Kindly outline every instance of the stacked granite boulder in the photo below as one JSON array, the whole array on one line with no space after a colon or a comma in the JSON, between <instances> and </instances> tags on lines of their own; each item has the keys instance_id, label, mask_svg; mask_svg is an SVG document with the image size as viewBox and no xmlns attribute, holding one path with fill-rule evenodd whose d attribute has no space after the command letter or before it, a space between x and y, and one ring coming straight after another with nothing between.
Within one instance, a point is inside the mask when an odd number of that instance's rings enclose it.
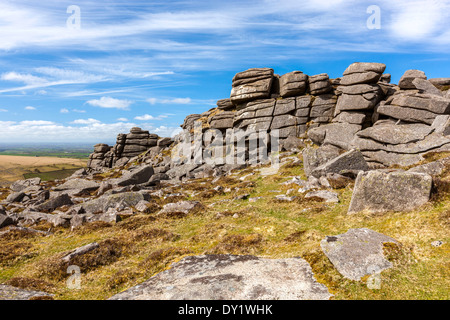
<instances>
[{"instance_id":1,"label":"stacked granite boulder","mask_svg":"<svg viewBox=\"0 0 450 320\"><path fill-rule=\"evenodd\" d=\"M370 126L374 108L379 103L383 96L383 92L378 83L386 67L383 63L353 63L346 69L340 82L340 86L336 89L339 96L336 107L334 121L338 122Z\"/></svg>"},{"instance_id":2,"label":"stacked granite boulder","mask_svg":"<svg viewBox=\"0 0 450 320\"><path fill-rule=\"evenodd\" d=\"M244 103L254 100L269 98L271 93L271 88L274 76L274 72L273 69L267 68L253 68L236 74L233 78L230 99L233 104L238 107Z\"/></svg>"},{"instance_id":3,"label":"stacked granite boulder","mask_svg":"<svg viewBox=\"0 0 450 320\"><path fill-rule=\"evenodd\" d=\"M332 84L329 78L328 74L324 73L312 76L309 77L309 91L311 95L319 95L328 93L332 91L333 89Z\"/></svg>"},{"instance_id":4,"label":"stacked granite boulder","mask_svg":"<svg viewBox=\"0 0 450 320\"><path fill-rule=\"evenodd\" d=\"M442 92L431 83L427 78L424 72L417 70L407 70L401 79L398 86L399 90L393 95L378 107L377 112L382 115L398 120L406 122L417 122L431 125L436 117L436 116L450 114L450 100L446 97L444 97Z\"/></svg>"},{"instance_id":5,"label":"stacked granite boulder","mask_svg":"<svg viewBox=\"0 0 450 320\"><path fill-rule=\"evenodd\" d=\"M396 92L385 100L381 102L377 109L379 120L371 127L357 133L351 145L360 149L367 161L375 166L387 166L396 165L409 166L422 160L425 153L433 151L450 151L449 127L450 121L450 101L432 82L428 81L424 72L417 70L407 70L401 78Z\"/></svg>"},{"instance_id":6,"label":"stacked granite boulder","mask_svg":"<svg viewBox=\"0 0 450 320\"><path fill-rule=\"evenodd\" d=\"M235 112L231 111L225 111L218 113L208 119L209 124L210 128L215 129L225 130L233 127L233 123L235 114Z\"/></svg>"},{"instance_id":7,"label":"stacked granite boulder","mask_svg":"<svg viewBox=\"0 0 450 320\"><path fill-rule=\"evenodd\" d=\"M398 123L393 120L379 120L373 126L359 132L355 136L351 143L352 146L359 149L369 164L373 167L380 167L396 165L407 166L414 164L424 159L422 155L432 151L450 151L450 136L446 136L450 118L448 115L437 117L432 126L422 123Z\"/></svg>"},{"instance_id":8,"label":"stacked granite boulder","mask_svg":"<svg viewBox=\"0 0 450 320\"><path fill-rule=\"evenodd\" d=\"M89 159L87 165L89 167L101 167L105 166L106 162L108 162L112 161L112 156L111 158L112 153L111 151L112 147L106 144L99 143L94 146L94 151L93 153L89 155Z\"/></svg>"},{"instance_id":9,"label":"stacked granite boulder","mask_svg":"<svg viewBox=\"0 0 450 320\"><path fill-rule=\"evenodd\" d=\"M191 131L194 129L194 125L195 121L199 120L202 116L199 114L191 114L186 117L183 124L181 126L184 130Z\"/></svg>"},{"instance_id":10,"label":"stacked granite boulder","mask_svg":"<svg viewBox=\"0 0 450 320\"><path fill-rule=\"evenodd\" d=\"M136 156L146 151L150 148L156 146L159 138L157 134L150 134L149 132L137 127L133 127L130 131L130 133L125 135L119 135L114 150L116 158L120 158L124 157L131 158Z\"/></svg>"},{"instance_id":11,"label":"stacked granite boulder","mask_svg":"<svg viewBox=\"0 0 450 320\"><path fill-rule=\"evenodd\" d=\"M282 75L279 79L279 93L282 98L298 96L304 95L306 91L308 86L308 76L300 71L295 71Z\"/></svg>"},{"instance_id":12,"label":"stacked granite boulder","mask_svg":"<svg viewBox=\"0 0 450 320\"><path fill-rule=\"evenodd\" d=\"M151 156L156 156L161 150L170 146L174 141L170 138L161 138L156 134L152 134L147 131L137 127L132 127L129 134L118 134L116 142L113 148L105 144L97 144L94 148L94 153L90 154L90 159L87 165L89 168L98 169L103 167L108 168L119 165L119 166L124 165L132 158L147 152Z\"/></svg>"}]
</instances>

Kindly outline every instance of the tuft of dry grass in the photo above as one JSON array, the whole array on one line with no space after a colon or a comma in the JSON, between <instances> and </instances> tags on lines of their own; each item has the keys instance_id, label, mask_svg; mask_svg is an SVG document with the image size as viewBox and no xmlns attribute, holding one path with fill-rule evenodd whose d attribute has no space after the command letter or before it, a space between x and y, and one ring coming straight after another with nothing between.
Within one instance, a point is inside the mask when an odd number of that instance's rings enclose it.
<instances>
[{"instance_id":1,"label":"tuft of dry grass","mask_svg":"<svg viewBox=\"0 0 450 320\"><path fill-rule=\"evenodd\" d=\"M31 290L40 291L44 292L51 293L55 292L56 288L53 284L40 279L27 278L23 277L14 277L5 282L6 285L9 285L27 290Z\"/></svg>"}]
</instances>

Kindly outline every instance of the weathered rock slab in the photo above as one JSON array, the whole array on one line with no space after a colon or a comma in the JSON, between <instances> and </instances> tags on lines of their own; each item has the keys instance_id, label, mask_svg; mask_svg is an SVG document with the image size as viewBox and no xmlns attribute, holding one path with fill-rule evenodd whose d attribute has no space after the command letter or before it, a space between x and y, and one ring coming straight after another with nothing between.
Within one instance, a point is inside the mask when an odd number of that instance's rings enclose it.
<instances>
[{"instance_id":1,"label":"weathered rock slab","mask_svg":"<svg viewBox=\"0 0 450 320\"><path fill-rule=\"evenodd\" d=\"M52 295L44 292L29 290L27 290L15 287L8 285L0 284L0 300L25 300L40 299L47 298L47 299L52 297Z\"/></svg>"},{"instance_id":2,"label":"weathered rock slab","mask_svg":"<svg viewBox=\"0 0 450 320\"><path fill-rule=\"evenodd\" d=\"M321 247L323 251L337 269L344 277L352 280L359 281L363 276L378 273L393 266L383 255L383 243L398 243L395 239L366 228L360 229L351 229L346 233L334 236L329 236L321 241Z\"/></svg>"},{"instance_id":3,"label":"weathered rock slab","mask_svg":"<svg viewBox=\"0 0 450 320\"><path fill-rule=\"evenodd\" d=\"M332 296L326 287L315 280L312 270L308 263L300 258L276 259L268 259L251 256L221 255L203 255L187 257L172 265L170 269L159 274L140 284L110 298L112 300L194 300L198 299L207 300L326 300Z\"/></svg>"}]
</instances>

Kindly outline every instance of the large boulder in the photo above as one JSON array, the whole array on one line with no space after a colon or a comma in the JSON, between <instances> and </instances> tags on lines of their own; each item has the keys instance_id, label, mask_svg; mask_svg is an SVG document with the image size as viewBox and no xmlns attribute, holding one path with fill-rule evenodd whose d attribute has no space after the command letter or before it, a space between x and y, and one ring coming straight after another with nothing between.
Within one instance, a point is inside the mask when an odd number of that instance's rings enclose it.
<instances>
[{"instance_id":1,"label":"large boulder","mask_svg":"<svg viewBox=\"0 0 450 320\"><path fill-rule=\"evenodd\" d=\"M115 184L121 186L136 185L145 183L149 181L154 172L153 166L149 165L145 165L132 169L134 170L127 171L123 173L122 177L118 178L114 181Z\"/></svg>"},{"instance_id":2,"label":"large boulder","mask_svg":"<svg viewBox=\"0 0 450 320\"><path fill-rule=\"evenodd\" d=\"M417 78L412 81L412 82L415 87L422 93L435 95L439 96L443 96L442 92L431 83L430 81L419 78Z\"/></svg>"},{"instance_id":3,"label":"large boulder","mask_svg":"<svg viewBox=\"0 0 450 320\"><path fill-rule=\"evenodd\" d=\"M42 204L38 205L36 209L39 211L47 212L51 212L60 207L66 205L72 205L73 203L70 197L67 193L63 193L55 196L51 198Z\"/></svg>"},{"instance_id":4,"label":"large boulder","mask_svg":"<svg viewBox=\"0 0 450 320\"><path fill-rule=\"evenodd\" d=\"M363 211L372 212L403 211L409 211L419 207L429 201L432 185L432 177L427 174L421 173L397 171L394 172L376 171L360 172L358 175L355 184L352 197L348 211L349 214L355 213Z\"/></svg>"},{"instance_id":5,"label":"large boulder","mask_svg":"<svg viewBox=\"0 0 450 320\"><path fill-rule=\"evenodd\" d=\"M233 122L235 114L235 112L229 111L226 111L219 113L210 118L210 122L209 123L211 128L214 129L225 129L232 128L233 126Z\"/></svg>"},{"instance_id":6,"label":"large boulder","mask_svg":"<svg viewBox=\"0 0 450 320\"><path fill-rule=\"evenodd\" d=\"M330 80L328 74L324 73L316 75L310 76L308 80L309 84L309 90L312 95L319 95L327 93L333 90L333 88Z\"/></svg>"},{"instance_id":7,"label":"large boulder","mask_svg":"<svg viewBox=\"0 0 450 320\"><path fill-rule=\"evenodd\" d=\"M303 160L303 165L304 171L307 176L310 176L312 171L318 167L339 156L340 154L340 149L331 145L325 145L318 148L314 148L310 147L304 148L302 152Z\"/></svg>"},{"instance_id":8,"label":"large boulder","mask_svg":"<svg viewBox=\"0 0 450 320\"><path fill-rule=\"evenodd\" d=\"M41 183L41 179L37 177L35 178L34 178L23 180L18 180L14 182L10 185L10 189L15 192L19 192L31 186L35 186L40 184Z\"/></svg>"},{"instance_id":9,"label":"large boulder","mask_svg":"<svg viewBox=\"0 0 450 320\"><path fill-rule=\"evenodd\" d=\"M85 212L94 214L99 213L106 213L110 208L125 207L130 207L134 206L143 200L146 200L145 196L139 192L122 192L124 193L112 194L106 194L96 199L90 200L76 206L78 210L79 209Z\"/></svg>"},{"instance_id":10,"label":"large boulder","mask_svg":"<svg viewBox=\"0 0 450 320\"><path fill-rule=\"evenodd\" d=\"M326 287L315 280L312 270L308 263L301 258L269 259L252 256L220 255L203 255L187 257L178 262L173 264L169 270L160 273L140 284L110 298L112 300L194 300L198 299L207 300L326 300L332 296Z\"/></svg>"},{"instance_id":11,"label":"large boulder","mask_svg":"<svg viewBox=\"0 0 450 320\"><path fill-rule=\"evenodd\" d=\"M1 212L0 213L0 229L9 225L15 224L15 220L6 214Z\"/></svg>"},{"instance_id":12,"label":"large boulder","mask_svg":"<svg viewBox=\"0 0 450 320\"><path fill-rule=\"evenodd\" d=\"M352 146L360 150L368 162L381 164L385 166L397 165L406 166L412 165L422 160L425 153L432 151L441 150L441 151L450 150L450 138L443 135L440 131L445 132L446 120L442 119L441 125L437 120L434 127L419 123L397 124L395 122L380 120L375 125L357 133L351 143Z\"/></svg>"},{"instance_id":13,"label":"large boulder","mask_svg":"<svg viewBox=\"0 0 450 320\"><path fill-rule=\"evenodd\" d=\"M361 63L357 62L350 65L344 72L340 82L341 85L349 85L373 83L377 83L380 79L386 67L383 63Z\"/></svg>"},{"instance_id":14,"label":"large boulder","mask_svg":"<svg viewBox=\"0 0 450 320\"><path fill-rule=\"evenodd\" d=\"M351 150L351 145L350 143L354 137L356 133L360 131L362 127L359 125L343 123L331 123L319 127L311 128L307 133L308 137L317 145L330 144L345 150Z\"/></svg>"},{"instance_id":15,"label":"large boulder","mask_svg":"<svg viewBox=\"0 0 450 320\"><path fill-rule=\"evenodd\" d=\"M93 191L99 188L100 184L97 182L91 180L74 178L76 179L72 179L68 180L62 184L55 187L54 190L56 191L75 190L79 190L80 193L86 192Z\"/></svg>"},{"instance_id":16,"label":"large boulder","mask_svg":"<svg viewBox=\"0 0 450 320\"><path fill-rule=\"evenodd\" d=\"M306 92L308 76L304 74L300 71L295 71L288 73L281 76L279 81L280 87L280 95L283 97L287 97L298 96L302 95Z\"/></svg>"},{"instance_id":17,"label":"large boulder","mask_svg":"<svg viewBox=\"0 0 450 320\"><path fill-rule=\"evenodd\" d=\"M450 85L450 78L431 78L433 79L428 79L433 85L439 89L441 89L445 87L449 87Z\"/></svg>"},{"instance_id":18,"label":"large boulder","mask_svg":"<svg viewBox=\"0 0 450 320\"><path fill-rule=\"evenodd\" d=\"M419 70L411 69L413 70L407 70L400 79L398 86L402 89L416 89L416 87L413 83L414 79L420 79L427 80L427 78L424 72Z\"/></svg>"},{"instance_id":19,"label":"large boulder","mask_svg":"<svg viewBox=\"0 0 450 320\"><path fill-rule=\"evenodd\" d=\"M335 158L334 158L312 170L311 175L317 178L324 176L330 173L335 173L339 174L341 171L345 170L368 171L369 167L363 156L359 150L353 149L349 151L342 154Z\"/></svg>"},{"instance_id":20,"label":"large boulder","mask_svg":"<svg viewBox=\"0 0 450 320\"><path fill-rule=\"evenodd\" d=\"M393 266L385 257L383 253L383 243L398 243L395 239L366 228L360 229L351 229L346 233L327 237L321 241L321 248L325 254L336 268L344 277L358 282L363 276L376 274Z\"/></svg>"}]
</instances>

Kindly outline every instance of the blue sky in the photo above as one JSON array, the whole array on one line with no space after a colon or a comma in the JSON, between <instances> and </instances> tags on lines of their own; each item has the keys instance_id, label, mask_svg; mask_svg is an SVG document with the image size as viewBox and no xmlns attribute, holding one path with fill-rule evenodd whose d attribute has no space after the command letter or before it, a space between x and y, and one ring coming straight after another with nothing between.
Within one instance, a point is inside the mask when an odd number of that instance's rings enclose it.
<instances>
[{"instance_id":1,"label":"blue sky","mask_svg":"<svg viewBox=\"0 0 450 320\"><path fill-rule=\"evenodd\" d=\"M167 137L177 131L185 116L192 113L201 113L215 106L216 100L229 97L232 77L235 73L254 67L272 67L280 75L297 69L311 75L327 72L332 78L341 76L349 63L358 62L384 62L396 83L406 69L423 69L429 78L450 76L450 0L394 1L313 0L207 1L48 1L0 1L0 142L59 142L114 143L117 134L138 126ZM367 9L375 4L380 10L380 29L368 29L367 21L373 12ZM80 9L79 19L71 20L74 11L68 9L72 4ZM79 28L67 27L68 21L80 22Z\"/></svg>"}]
</instances>

